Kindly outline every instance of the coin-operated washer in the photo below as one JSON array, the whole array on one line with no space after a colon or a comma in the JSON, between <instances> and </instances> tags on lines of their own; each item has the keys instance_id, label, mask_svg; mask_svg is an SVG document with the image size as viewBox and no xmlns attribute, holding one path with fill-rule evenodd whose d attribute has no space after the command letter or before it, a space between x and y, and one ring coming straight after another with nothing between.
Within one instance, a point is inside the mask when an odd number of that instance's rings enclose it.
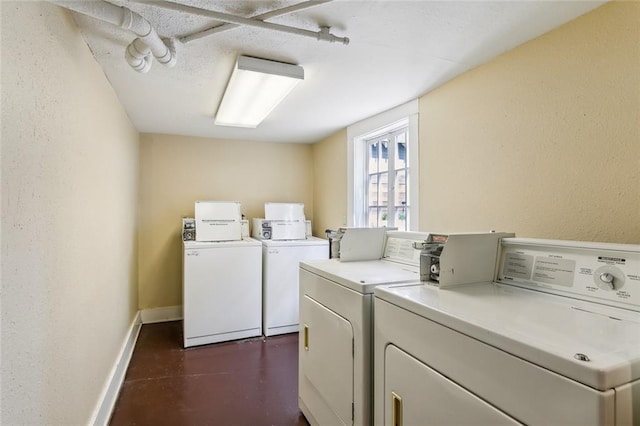
<instances>
[{"instance_id":1,"label":"coin-operated washer","mask_svg":"<svg viewBox=\"0 0 640 426\"><path fill-rule=\"evenodd\" d=\"M305 219L303 203L275 203L267 202L265 206L265 218L253 218L253 237L262 241L262 328L265 337L289 333L298 332L299 326L299 262L305 260L329 258L329 241L311 236L311 222Z\"/></svg>"},{"instance_id":2,"label":"coin-operated washer","mask_svg":"<svg viewBox=\"0 0 640 426\"><path fill-rule=\"evenodd\" d=\"M531 424L640 425L640 245L511 238L501 239L495 253L498 262L477 262L483 252L457 252L451 249L456 242L444 235L438 249L427 244L423 259L423 283L419 285L401 284L377 287L375 291L375 425L406 424ZM480 274L474 282L457 285L453 277L469 265L481 265L479 270L494 268L494 280L488 280Z\"/></svg>"},{"instance_id":3,"label":"coin-operated washer","mask_svg":"<svg viewBox=\"0 0 640 426\"><path fill-rule=\"evenodd\" d=\"M261 315L261 275L262 271L261 242L248 236L248 222L242 219L240 202L195 201L195 219L183 220L183 336L185 348L200 345L260 336L262 332Z\"/></svg>"}]
</instances>

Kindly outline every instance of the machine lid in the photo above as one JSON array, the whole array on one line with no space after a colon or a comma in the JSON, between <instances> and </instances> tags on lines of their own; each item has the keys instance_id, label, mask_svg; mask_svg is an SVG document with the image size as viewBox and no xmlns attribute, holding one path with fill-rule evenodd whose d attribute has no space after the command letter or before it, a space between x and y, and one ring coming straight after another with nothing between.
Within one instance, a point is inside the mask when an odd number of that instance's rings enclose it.
<instances>
[{"instance_id":1,"label":"machine lid","mask_svg":"<svg viewBox=\"0 0 640 426\"><path fill-rule=\"evenodd\" d=\"M369 293L373 293L373 289L378 285L385 284L412 282L416 283L420 281L419 267L392 262L384 260L377 260L342 262L336 259L327 259L325 260L306 260L300 262L300 268L323 277L338 284L364 294Z\"/></svg>"},{"instance_id":2,"label":"machine lid","mask_svg":"<svg viewBox=\"0 0 640 426\"><path fill-rule=\"evenodd\" d=\"M288 203L266 202L265 205L265 219L267 220L304 222L306 220L304 212L304 203Z\"/></svg>"},{"instance_id":3,"label":"machine lid","mask_svg":"<svg viewBox=\"0 0 640 426\"><path fill-rule=\"evenodd\" d=\"M453 290L443 290L427 284L408 285L400 284L375 288L375 296L402 308L547 369L599 390L606 390L640 378L640 315L633 311L565 297L494 283L480 283L457 288Z\"/></svg>"}]
</instances>

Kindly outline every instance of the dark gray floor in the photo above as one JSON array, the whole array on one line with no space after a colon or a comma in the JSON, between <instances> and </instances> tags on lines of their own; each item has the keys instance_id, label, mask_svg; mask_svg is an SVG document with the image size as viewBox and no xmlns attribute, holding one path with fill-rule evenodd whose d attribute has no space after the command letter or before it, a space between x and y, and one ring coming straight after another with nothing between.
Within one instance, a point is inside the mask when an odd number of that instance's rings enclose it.
<instances>
[{"instance_id":1,"label":"dark gray floor","mask_svg":"<svg viewBox=\"0 0 640 426\"><path fill-rule=\"evenodd\" d=\"M182 321L163 323L143 325L119 396L110 422L111 426L126 425L308 425L297 406L298 333L266 338L260 338L215 344L186 349L182 348Z\"/></svg>"}]
</instances>

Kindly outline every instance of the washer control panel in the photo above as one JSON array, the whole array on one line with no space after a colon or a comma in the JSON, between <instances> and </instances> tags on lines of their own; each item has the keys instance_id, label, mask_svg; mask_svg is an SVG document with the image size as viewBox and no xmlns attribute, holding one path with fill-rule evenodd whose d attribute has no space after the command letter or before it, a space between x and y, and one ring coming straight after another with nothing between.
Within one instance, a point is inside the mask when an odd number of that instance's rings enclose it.
<instances>
[{"instance_id":1,"label":"washer control panel","mask_svg":"<svg viewBox=\"0 0 640 426\"><path fill-rule=\"evenodd\" d=\"M497 275L498 282L552 293L624 308L640 311L640 245L576 242L571 241L541 240L517 238L504 238L501 244L501 252Z\"/></svg>"}]
</instances>

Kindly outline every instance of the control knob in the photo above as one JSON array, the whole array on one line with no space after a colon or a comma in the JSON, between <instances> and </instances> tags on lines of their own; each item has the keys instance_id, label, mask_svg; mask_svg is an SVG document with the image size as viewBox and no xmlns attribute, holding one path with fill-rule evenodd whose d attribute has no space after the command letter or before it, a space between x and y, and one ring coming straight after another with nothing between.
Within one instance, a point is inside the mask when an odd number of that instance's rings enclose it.
<instances>
[{"instance_id":1,"label":"control knob","mask_svg":"<svg viewBox=\"0 0 640 426\"><path fill-rule=\"evenodd\" d=\"M607 291L612 291L619 292L625 285L625 273L619 267L612 265L604 265L594 271L593 278L594 283L601 289Z\"/></svg>"},{"instance_id":2,"label":"control knob","mask_svg":"<svg viewBox=\"0 0 640 426\"><path fill-rule=\"evenodd\" d=\"M615 282L614 284L615 279L614 275L608 272L604 272L600 274L599 278L601 282L609 286L611 290L615 290L616 289Z\"/></svg>"}]
</instances>

